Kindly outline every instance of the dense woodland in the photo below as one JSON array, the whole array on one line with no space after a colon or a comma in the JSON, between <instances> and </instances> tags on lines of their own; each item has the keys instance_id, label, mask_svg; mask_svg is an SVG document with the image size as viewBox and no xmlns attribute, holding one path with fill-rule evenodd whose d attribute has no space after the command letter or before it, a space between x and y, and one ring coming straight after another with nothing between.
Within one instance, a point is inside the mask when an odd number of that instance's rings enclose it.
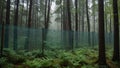
<instances>
[{"instance_id":1,"label":"dense woodland","mask_svg":"<svg viewBox=\"0 0 120 68\"><path fill-rule=\"evenodd\" d=\"M120 0L0 0L0 40L1 38L0 45L0 64L1 68L120 68L120 57L119 36L120 6Z\"/></svg>"}]
</instances>

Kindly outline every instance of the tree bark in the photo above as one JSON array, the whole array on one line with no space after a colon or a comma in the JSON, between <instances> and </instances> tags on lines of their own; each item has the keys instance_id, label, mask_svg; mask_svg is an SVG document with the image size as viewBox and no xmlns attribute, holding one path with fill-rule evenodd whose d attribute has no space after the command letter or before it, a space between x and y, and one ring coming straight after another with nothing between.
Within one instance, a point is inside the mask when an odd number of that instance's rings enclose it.
<instances>
[{"instance_id":1,"label":"tree bark","mask_svg":"<svg viewBox=\"0 0 120 68\"><path fill-rule=\"evenodd\" d=\"M18 27L18 16L19 4L19 0L14 1L17 2L14 4L16 4L15 8L16 6L15 10L15 14L14 18L15 16L14 21L14 42L13 42L14 44L13 47L14 45L13 49L16 50L18 45L17 42L18 44L18 30L17 32L18 28L17 25Z\"/></svg>"},{"instance_id":2,"label":"tree bark","mask_svg":"<svg viewBox=\"0 0 120 68\"><path fill-rule=\"evenodd\" d=\"M114 21L114 49L113 56L112 60L115 61L120 61L120 58L119 53L120 55L119 50L119 26L118 13L118 6L117 1L119 0L113 0L113 7Z\"/></svg>"},{"instance_id":3,"label":"tree bark","mask_svg":"<svg viewBox=\"0 0 120 68\"><path fill-rule=\"evenodd\" d=\"M93 12L93 25L94 23L93 28L93 32L92 37L93 35L92 39L93 37L92 41L93 40L92 44L93 48L95 44L95 21L96 23L95 18L95 0L92 1L93 5L93 10L92 8Z\"/></svg>"},{"instance_id":4,"label":"tree bark","mask_svg":"<svg viewBox=\"0 0 120 68\"><path fill-rule=\"evenodd\" d=\"M4 28L4 22L2 22L2 26L1 39L1 44L0 55L0 59L2 57L3 53L4 41L4 30L5 26Z\"/></svg>"},{"instance_id":5,"label":"tree bark","mask_svg":"<svg viewBox=\"0 0 120 68\"><path fill-rule=\"evenodd\" d=\"M86 11L87 19L88 31L88 45L91 45L90 39L91 41L90 36L90 21L89 17L88 4L88 0L86 0Z\"/></svg>"},{"instance_id":6,"label":"tree bark","mask_svg":"<svg viewBox=\"0 0 120 68\"><path fill-rule=\"evenodd\" d=\"M5 38L4 42L5 46L3 47L8 48L9 46L9 30L10 18L10 0L7 0L6 11L6 21L5 25L6 23L5 34Z\"/></svg>"},{"instance_id":7,"label":"tree bark","mask_svg":"<svg viewBox=\"0 0 120 68\"><path fill-rule=\"evenodd\" d=\"M46 43L48 30L50 18L50 12L51 8L50 10L51 6L51 0L45 0L45 10L44 19L45 23L44 26L45 24L45 29L42 29L42 56L44 56L44 50ZM48 7L48 8L47 9L47 7ZM46 13L47 13L47 14L46 15Z\"/></svg>"},{"instance_id":8,"label":"tree bark","mask_svg":"<svg viewBox=\"0 0 120 68\"><path fill-rule=\"evenodd\" d=\"M99 67L102 68L104 66L106 66L106 61L105 48L105 40L104 27L104 0L100 0L98 1L99 15L99 60L98 58L99 62Z\"/></svg>"},{"instance_id":9,"label":"tree bark","mask_svg":"<svg viewBox=\"0 0 120 68\"><path fill-rule=\"evenodd\" d=\"M68 25L69 35L68 33L69 39L68 37L69 43L69 49L73 50L73 34L71 22L71 18L70 5L70 0L67 0L67 13L68 19L68 23L67 27Z\"/></svg>"},{"instance_id":10,"label":"tree bark","mask_svg":"<svg viewBox=\"0 0 120 68\"><path fill-rule=\"evenodd\" d=\"M28 26L26 27L28 27L27 32L27 36L25 44L25 50L28 50L29 48L29 43L30 33L31 23L32 11L32 1L34 0L30 0L30 4L29 7L30 5L29 10L28 22Z\"/></svg>"},{"instance_id":11,"label":"tree bark","mask_svg":"<svg viewBox=\"0 0 120 68\"><path fill-rule=\"evenodd\" d=\"M75 0L75 24L76 22L75 31L76 31L75 34L76 34L75 37L76 42L75 43L77 48L78 44L78 0Z\"/></svg>"}]
</instances>

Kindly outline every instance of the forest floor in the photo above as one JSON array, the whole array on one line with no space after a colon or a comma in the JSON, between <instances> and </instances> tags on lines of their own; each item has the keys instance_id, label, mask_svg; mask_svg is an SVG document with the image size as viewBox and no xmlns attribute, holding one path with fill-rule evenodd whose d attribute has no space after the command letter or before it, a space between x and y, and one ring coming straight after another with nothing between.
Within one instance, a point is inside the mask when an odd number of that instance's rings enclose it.
<instances>
[{"instance_id":1,"label":"forest floor","mask_svg":"<svg viewBox=\"0 0 120 68\"><path fill-rule=\"evenodd\" d=\"M0 58L0 64L2 67L0 68L98 68L98 49L96 48L78 48L80 49L75 49L72 53L72 51L59 50L61 49L47 50L46 49L45 54L44 58L41 54L40 50L36 50L30 51L29 52L24 50L16 51L14 51L10 49L4 49L4 53L2 58ZM110 48L112 47L108 47L106 50L106 55L107 63L110 68L120 68L119 64L111 61L112 54L110 54L114 51Z\"/></svg>"},{"instance_id":2,"label":"forest floor","mask_svg":"<svg viewBox=\"0 0 120 68\"><path fill-rule=\"evenodd\" d=\"M107 63L110 68L120 68L120 64L119 66L120 63L115 63L110 60L107 60Z\"/></svg>"}]
</instances>

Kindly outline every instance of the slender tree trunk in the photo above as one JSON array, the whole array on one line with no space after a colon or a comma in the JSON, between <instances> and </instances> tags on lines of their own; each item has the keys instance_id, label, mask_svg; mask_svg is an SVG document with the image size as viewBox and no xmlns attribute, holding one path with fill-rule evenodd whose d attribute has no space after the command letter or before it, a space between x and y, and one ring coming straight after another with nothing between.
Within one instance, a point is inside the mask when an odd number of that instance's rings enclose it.
<instances>
[{"instance_id":1,"label":"slender tree trunk","mask_svg":"<svg viewBox=\"0 0 120 68\"><path fill-rule=\"evenodd\" d=\"M1 31L0 29L1 33L0 31L1 35L0 33L1 38L1 42L0 51L0 59L2 57L3 53L4 41L4 27L3 14L4 10L3 6L4 5L0 6L0 27L2 27ZM0 2L2 3L1 0Z\"/></svg>"},{"instance_id":2,"label":"slender tree trunk","mask_svg":"<svg viewBox=\"0 0 120 68\"><path fill-rule=\"evenodd\" d=\"M93 44L92 44L94 48L95 44L95 40L96 36L95 38L96 30L95 25L96 27L95 23L96 21L95 16L95 12L94 15L94 20L93 24L94 22L93 30L94 28L93 33Z\"/></svg>"},{"instance_id":3,"label":"slender tree trunk","mask_svg":"<svg viewBox=\"0 0 120 68\"><path fill-rule=\"evenodd\" d=\"M112 35L112 23L111 12L110 15L110 26L109 24L110 28L109 32L110 30L109 35L109 44L112 44L112 37L111 39Z\"/></svg>"},{"instance_id":4,"label":"slender tree trunk","mask_svg":"<svg viewBox=\"0 0 120 68\"><path fill-rule=\"evenodd\" d=\"M76 42L76 46L78 46L78 0L75 0L75 24L76 22L75 31L76 31L75 34L76 34L75 37Z\"/></svg>"},{"instance_id":5,"label":"slender tree trunk","mask_svg":"<svg viewBox=\"0 0 120 68\"><path fill-rule=\"evenodd\" d=\"M3 6L0 6L0 23L2 26L3 21L4 17L3 19L4 14L2 13L4 13L4 9Z\"/></svg>"},{"instance_id":6,"label":"slender tree trunk","mask_svg":"<svg viewBox=\"0 0 120 68\"><path fill-rule=\"evenodd\" d=\"M63 44L65 47L65 49L68 49L67 46L66 46L68 42L67 41L67 18L66 11L67 13L66 6L66 2L68 1L64 0L63 1L63 18L62 16L63 22Z\"/></svg>"},{"instance_id":7,"label":"slender tree trunk","mask_svg":"<svg viewBox=\"0 0 120 68\"><path fill-rule=\"evenodd\" d=\"M2 57L3 53L4 41L4 22L2 22L2 26L1 39L1 45L0 49L1 47L0 52L0 59Z\"/></svg>"},{"instance_id":8,"label":"slender tree trunk","mask_svg":"<svg viewBox=\"0 0 120 68\"><path fill-rule=\"evenodd\" d=\"M0 29L2 27L3 19L4 19L3 16L4 9L2 5L0 7ZM1 35L1 29L0 31L0 37Z\"/></svg>"},{"instance_id":9,"label":"slender tree trunk","mask_svg":"<svg viewBox=\"0 0 120 68\"><path fill-rule=\"evenodd\" d=\"M92 1L93 5L93 25L94 23L93 28L93 32L92 37L93 35L92 39L93 37L93 42L92 43L94 44L92 44L94 48L95 42L95 0Z\"/></svg>"},{"instance_id":10,"label":"slender tree trunk","mask_svg":"<svg viewBox=\"0 0 120 68\"><path fill-rule=\"evenodd\" d=\"M15 14L14 18L15 16L14 21L14 43L13 41L14 45L13 44L14 48L12 49L16 50L18 45L17 43L18 43L17 39L18 41L18 31L17 33L18 27L17 29L18 23L18 16L19 4L19 0L14 1L16 2L15 5L16 3L15 10Z\"/></svg>"},{"instance_id":11,"label":"slender tree trunk","mask_svg":"<svg viewBox=\"0 0 120 68\"><path fill-rule=\"evenodd\" d=\"M21 10L20 14L21 12L20 17L20 26L23 26L24 20L23 22L23 18L24 8L24 0L22 0L22 5L23 3Z\"/></svg>"},{"instance_id":12,"label":"slender tree trunk","mask_svg":"<svg viewBox=\"0 0 120 68\"><path fill-rule=\"evenodd\" d=\"M120 55L119 50L119 26L118 13L118 3L117 5L118 0L113 0L113 7L114 21L114 49L113 56L112 60L115 61L120 61L120 58L119 53Z\"/></svg>"},{"instance_id":13,"label":"slender tree trunk","mask_svg":"<svg viewBox=\"0 0 120 68\"><path fill-rule=\"evenodd\" d=\"M98 3L99 7L98 5L99 11L99 68L107 67L106 66L106 61L105 48L105 40L104 27L104 0L98 0Z\"/></svg>"},{"instance_id":14,"label":"slender tree trunk","mask_svg":"<svg viewBox=\"0 0 120 68\"><path fill-rule=\"evenodd\" d=\"M41 46L42 52L42 56L44 56L44 52L45 42L45 29L43 27L42 32L42 48ZM47 15L46 17L47 9L47 2L49 1L45 0L45 8L44 19L45 25L46 23L47 18L46 20Z\"/></svg>"},{"instance_id":15,"label":"slender tree trunk","mask_svg":"<svg viewBox=\"0 0 120 68\"><path fill-rule=\"evenodd\" d=\"M82 19L81 24L82 22L82 26L81 30L82 28L81 40L82 40L82 44L84 44L85 40L84 42L84 35L85 37L84 33L85 29L84 30L85 21L84 23L85 11L85 1L83 0L82 3L83 3L82 6L82 12L81 13L82 17L81 15Z\"/></svg>"},{"instance_id":16,"label":"slender tree trunk","mask_svg":"<svg viewBox=\"0 0 120 68\"><path fill-rule=\"evenodd\" d=\"M50 12L51 8L50 10L51 6L51 0L47 0L49 1L45 0L45 15L44 13L45 17L44 15L45 19L44 17L45 21L45 29L42 30L42 56L44 56L44 48L46 44L45 41L47 40L47 36L49 24L50 14ZM47 8L48 6L48 10ZM47 16L46 14L47 12ZM47 3L48 3L48 4L47 5Z\"/></svg>"},{"instance_id":17,"label":"slender tree trunk","mask_svg":"<svg viewBox=\"0 0 120 68\"><path fill-rule=\"evenodd\" d=\"M84 2L83 0L82 12L82 32L84 32L84 20L85 8L84 10L85 7Z\"/></svg>"},{"instance_id":18,"label":"slender tree trunk","mask_svg":"<svg viewBox=\"0 0 120 68\"><path fill-rule=\"evenodd\" d=\"M32 5L33 1L31 0L30 0L30 4L29 11L28 24L28 28L32 28L31 27L32 19L31 21L32 17Z\"/></svg>"},{"instance_id":19,"label":"slender tree trunk","mask_svg":"<svg viewBox=\"0 0 120 68\"><path fill-rule=\"evenodd\" d=\"M104 14L105 18L104 16L105 20L105 40L106 46L108 44L108 40L107 36L108 38L107 31L107 14L106 13Z\"/></svg>"},{"instance_id":20,"label":"slender tree trunk","mask_svg":"<svg viewBox=\"0 0 120 68\"><path fill-rule=\"evenodd\" d=\"M28 1L30 0L25 0L27 1L27 5L26 16L26 21L25 25L27 26L28 22Z\"/></svg>"},{"instance_id":21,"label":"slender tree trunk","mask_svg":"<svg viewBox=\"0 0 120 68\"><path fill-rule=\"evenodd\" d=\"M71 22L71 18L70 5L70 0L67 0L67 9L68 21L68 26L67 24L68 27L69 33L68 37L69 35L68 41L69 39L69 49L72 49L73 51L73 34Z\"/></svg>"},{"instance_id":22,"label":"slender tree trunk","mask_svg":"<svg viewBox=\"0 0 120 68\"><path fill-rule=\"evenodd\" d=\"M2 25L1 17L2 18L1 16L3 15L1 15L2 13L1 7L0 8L0 25Z\"/></svg>"},{"instance_id":23,"label":"slender tree trunk","mask_svg":"<svg viewBox=\"0 0 120 68\"><path fill-rule=\"evenodd\" d=\"M32 13L32 5L33 1L32 3L33 0L30 0L30 4L29 11L28 21L28 25L27 36L25 44L25 49L28 50L29 48L29 43L30 33L30 29L32 25L31 24L31 19L32 15L31 17Z\"/></svg>"},{"instance_id":24,"label":"slender tree trunk","mask_svg":"<svg viewBox=\"0 0 120 68\"><path fill-rule=\"evenodd\" d=\"M88 8L89 10L88 5L88 0L86 0L86 9L87 19L88 31L88 44L91 45L90 39L91 41L90 36L90 22L89 17L89 13Z\"/></svg>"},{"instance_id":25,"label":"slender tree trunk","mask_svg":"<svg viewBox=\"0 0 120 68\"><path fill-rule=\"evenodd\" d=\"M5 25L6 23L5 34L5 38L4 42L5 46L3 47L8 48L9 44L9 30L10 18L10 0L7 0L6 13L6 21Z\"/></svg>"},{"instance_id":26,"label":"slender tree trunk","mask_svg":"<svg viewBox=\"0 0 120 68\"><path fill-rule=\"evenodd\" d=\"M61 41L64 46L63 41L63 10L62 12L63 8L64 7L59 8L62 10L60 10L61 12ZM62 7L62 0L60 0L61 5Z\"/></svg>"}]
</instances>

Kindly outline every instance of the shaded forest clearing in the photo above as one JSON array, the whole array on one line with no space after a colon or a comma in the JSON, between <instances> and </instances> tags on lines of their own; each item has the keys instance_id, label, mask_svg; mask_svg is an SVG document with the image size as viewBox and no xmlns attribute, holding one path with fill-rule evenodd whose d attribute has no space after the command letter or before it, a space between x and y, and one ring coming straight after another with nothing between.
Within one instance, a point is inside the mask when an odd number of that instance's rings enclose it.
<instances>
[{"instance_id":1,"label":"shaded forest clearing","mask_svg":"<svg viewBox=\"0 0 120 68\"><path fill-rule=\"evenodd\" d=\"M119 23L120 19L120 0L0 0L0 54L0 68L120 68L120 35L120 27Z\"/></svg>"},{"instance_id":2,"label":"shaded forest clearing","mask_svg":"<svg viewBox=\"0 0 120 68\"><path fill-rule=\"evenodd\" d=\"M4 53L2 58L0 58L0 63L2 66L2 68L99 68L98 65L98 49L97 47L95 48L80 48L76 49L72 52L73 51L57 50L59 49L50 50L46 50L45 52L45 56L43 57L41 56L41 52L40 50L36 50L30 51L28 52L24 50L14 51L10 49L4 49L4 50L3 54ZM113 50L112 51L112 47L107 47L106 50L107 59L107 63L110 67L111 68L119 68L119 63L115 63L111 61L112 55L113 54L111 54Z\"/></svg>"},{"instance_id":3,"label":"shaded forest clearing","mask_svg":"<svg viewBox=\"0 0 120 68\"><path fill-rule=\"evenodd\" d=\"M23 27L9 26L9 30L11 33L9 33L9 44L8 48L6 48L4 47L2 52L3 54L1 58L0 59L1 60L0 63L2 66L2 68L40 68L99 68L98 53L99 55L98 38L98 34L97 32L93 32L89 33L90 35L91 33L91 45L89 45L88 40L89 42L88 37L88 32L74 32L73 31L74 35L78 34L77 40L74 36L73 42L74 44L72 49L70 45L69 44L71 43L69 43L72 38L70 37L69 39L69 34L71 35L72 32L68 31L53 30L37 29L30 28L30 29ZM113 32L109 33L105 33L106 54L106 62L110 67L111 68L119 68L119 63L115 63L112 61L113 51ZM15 46L18 48L14 49L14 43L12 42L17 42L13 40L14 38L13 30L15 27L18 31L18 36L17 43L19 43ZM47 36L48 37L44 43L45 43L45 46L42 46L43 41L41 39L43 35L46 31L48 31ZM29 31L29 38L28 36L27 31ZM6 25L4 29L8 29ZM0 27L1 29L2 27L2 26ZM27 49L26 47L27 45Z\"/></svg>"}]
</instances>

